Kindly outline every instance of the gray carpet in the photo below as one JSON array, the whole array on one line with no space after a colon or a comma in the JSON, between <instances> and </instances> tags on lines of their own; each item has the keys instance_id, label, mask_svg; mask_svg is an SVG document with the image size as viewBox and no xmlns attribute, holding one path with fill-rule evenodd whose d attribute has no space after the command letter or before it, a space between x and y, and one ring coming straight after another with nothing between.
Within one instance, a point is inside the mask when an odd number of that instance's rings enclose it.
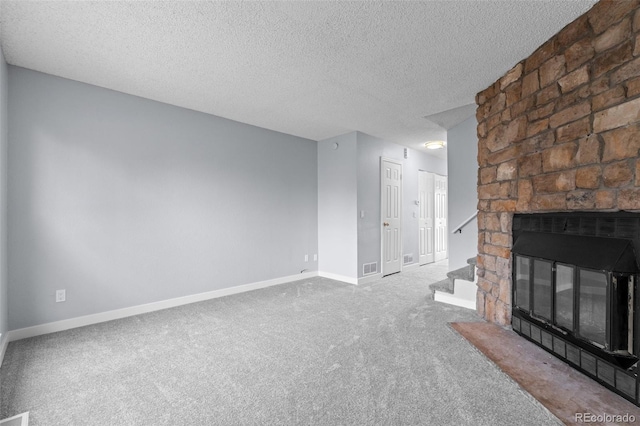
<instances>
[{"instance_id":1,"label":"gray carpet","mask_svg":"<svg viewBox=\"0 0 640 426\"><path fill-rule=\"evenodd\" d=\"M318 277L251 292L10 343L0 373L0 419L30 410L30 425L349 425L555 425L559 422L479 352L447 325L452 321L479 321L475 312L438 303L427 297L429 284L442 279L447 269L443 263L384 278L370 285L354 286Z\"/></svg>"}]
</instances>

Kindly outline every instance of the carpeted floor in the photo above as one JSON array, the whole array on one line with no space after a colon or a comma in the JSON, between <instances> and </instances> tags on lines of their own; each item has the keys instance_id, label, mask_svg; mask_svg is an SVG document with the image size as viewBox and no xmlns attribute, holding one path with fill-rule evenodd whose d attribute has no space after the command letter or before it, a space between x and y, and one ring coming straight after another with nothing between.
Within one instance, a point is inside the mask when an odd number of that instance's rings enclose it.
<instances>
[{"instance_id":1,"label":"carpeted floor","mask_svg":"<svg viewBox=\"0 0 640 426\"><path fill-rule=\"evenodd\" d=\"M0 373L0 419L30 410L30 425L172 425L559 425L555 418L447 324L453 321L479 321L474 311L433 302L428 295L428 285L443 278L446 264L439 263L385 278L369 285L353 286L321 277L10 343Z\"/></svg>"}]
</instances>

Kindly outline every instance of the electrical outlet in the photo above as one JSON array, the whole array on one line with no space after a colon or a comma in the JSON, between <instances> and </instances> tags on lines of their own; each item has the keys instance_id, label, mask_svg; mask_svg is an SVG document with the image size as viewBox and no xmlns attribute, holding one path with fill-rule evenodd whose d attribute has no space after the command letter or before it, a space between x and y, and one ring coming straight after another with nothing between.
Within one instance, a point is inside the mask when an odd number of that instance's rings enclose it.
<instances>
[{"instance_id":1,"label":"electrical outlet","mask_svg":"<svg viewBox=\"0 0 640 426\"><path fill-rule=\"evenodd\" d=\"M308 262L309 257L307 253L304 258L304 261L307 262Z\"/></svg>"},{"instance_id":2,"label":"electrical outlet","mask_svg":"<svg viewBox=\"0 0 640 426\"><path fill-rule=\"evenodd\" d=\"M66 290L62 289L60 290L56 290L56 302L65 302L66 300Z\"/></svg>"}]
</instances>

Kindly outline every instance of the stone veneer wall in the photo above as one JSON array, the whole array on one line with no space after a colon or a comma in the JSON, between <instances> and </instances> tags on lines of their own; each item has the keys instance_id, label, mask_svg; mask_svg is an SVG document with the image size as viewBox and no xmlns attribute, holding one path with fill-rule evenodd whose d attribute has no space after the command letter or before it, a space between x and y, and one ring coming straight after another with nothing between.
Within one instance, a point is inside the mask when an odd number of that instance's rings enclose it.
<instances>
[{"instance_id":1,"label":"stone veneer wall","mask_svg":"<svg viewBox=\"0 0 640 426\"><path fill-rule=\"evenodd\" d=\"M478 144L478 275L477 310L486 320L504 325L511 322L511 225L513 214L558 211L595 211L640 210L640 1L618 1L600 2L519 63L491 86L477 95Z\"/></svg>"}]
</instances>

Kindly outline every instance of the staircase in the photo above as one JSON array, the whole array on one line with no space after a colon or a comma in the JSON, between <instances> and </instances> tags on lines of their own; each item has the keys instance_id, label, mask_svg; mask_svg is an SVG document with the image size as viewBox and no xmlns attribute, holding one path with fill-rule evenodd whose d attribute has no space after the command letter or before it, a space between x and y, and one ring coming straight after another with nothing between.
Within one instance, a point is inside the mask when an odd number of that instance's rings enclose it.
<instances>
[{"instance_id":1,"label":"staircase","mask_svg":"<svg viewBox=\"0 0 640 426\"><path fill-rule=\"evenodd\" d=\"M467 266L447 273L448 278L430 285L429 287L432 291L433 299L437 301L476 310L476 291L477 293L475 268L478 260L474 257L467 260Z\"/></svg>"}]
</instances>

